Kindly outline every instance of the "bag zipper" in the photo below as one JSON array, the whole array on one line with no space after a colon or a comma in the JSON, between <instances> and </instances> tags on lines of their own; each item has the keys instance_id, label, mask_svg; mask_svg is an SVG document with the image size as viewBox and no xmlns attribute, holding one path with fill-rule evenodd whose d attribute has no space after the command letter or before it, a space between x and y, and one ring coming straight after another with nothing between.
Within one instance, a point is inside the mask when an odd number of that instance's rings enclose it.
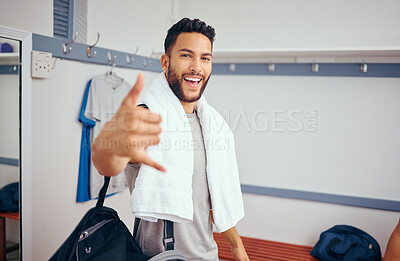
<instances>
[{"instance_id":1,"label":"bag zipper","mask_svg":"<svg viewBox=\"0 0 400 261\"><path fill-rule=\"evenodd\" d=\"M106 219L108 220L104 220L92 226L82 232L79 237L78 242L76 249L76 257L77 261L79 261L79 257L78 255L79 251L78 250L79 246L79 242L87 238L103 226L109 222L113 221L115 219ZM90 253L91 249L90 246L89 248L85 248L86 253Z\"/></svg>"},{"instance_id":2,"label":"bag zipper","mask_svg":"<svg viewBox=\"0 0 400 261\"><path fill-rule=\"evenodd\" d=\"M87 238L97 230L103 226L107 223L115 219L107 219L109 220L104 220L83 231L80 236L78 242L79 242Z\"/></svg>"}]
</instances>

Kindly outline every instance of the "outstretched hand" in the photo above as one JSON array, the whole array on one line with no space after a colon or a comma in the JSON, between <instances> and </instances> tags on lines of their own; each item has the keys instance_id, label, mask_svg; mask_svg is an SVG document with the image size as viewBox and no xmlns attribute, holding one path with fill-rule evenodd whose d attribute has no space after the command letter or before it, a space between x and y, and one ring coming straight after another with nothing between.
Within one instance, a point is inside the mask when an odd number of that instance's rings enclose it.
<instances>
[{"instance_id":1,"label":"outstretched hand","mask_svg":"<svg viewBox=\"0 0 400 261\"><path fill-rule=\"evenodd\" d=\"M104 125L100 133L93 143L92 147L93 155L93 162L101 174L113 176L121 172L125 167L128 162L135 163L142 163L153 167L161 171L166 172L165 168L153 160L147 155L146 150L147 146L155 145L160 142L159 134L161 133L161 116L137 105L138 99L144 87L145 77L143 74L139 74L135 84L129 93L124 99L116 113L112 119Z\"/></svg>"}]
</instances>

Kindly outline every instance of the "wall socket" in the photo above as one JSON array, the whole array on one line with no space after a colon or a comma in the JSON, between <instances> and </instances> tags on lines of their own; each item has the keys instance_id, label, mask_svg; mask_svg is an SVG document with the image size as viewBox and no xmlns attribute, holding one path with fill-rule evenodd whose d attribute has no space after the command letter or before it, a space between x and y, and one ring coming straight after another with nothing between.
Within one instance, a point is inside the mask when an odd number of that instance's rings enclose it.
<instances>
[{"instance_id":1,"label":"wall socket","mask_svg":"<svg viewBox=\"0 0 400 261\"><path fill-rule=\"evenodd\" d=\"M32 51L32 64L31 68L32 68L31 76L34 78L49 78L51 75L52 68L51 64L52 60L52 55L51 53L36 51Z\"/></svg>"}]
</instances>

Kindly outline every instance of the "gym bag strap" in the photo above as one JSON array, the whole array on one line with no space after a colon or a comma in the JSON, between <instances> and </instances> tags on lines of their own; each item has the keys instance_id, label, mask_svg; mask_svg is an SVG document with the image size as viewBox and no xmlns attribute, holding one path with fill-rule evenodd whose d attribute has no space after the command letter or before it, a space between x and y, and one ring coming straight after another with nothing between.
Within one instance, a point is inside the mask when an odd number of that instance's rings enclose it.
<instances>
[{"instance_id":1,"label":"gym bag strap","mask_svg":"<svg viewBox=\"0 0 400 261\"><path fill-rule=\"evenodd\" d=\"M174 250L174 244L175 240L174 239L173 222L172 222L168 220L164 220L164 224L163 243L166 251L169 250Z\"/></svg>"},{"instance_id":2,"label":"gym bag strap","mask_svg":"<svg viewBox=\"0 0 400 261\"><path fill-rule=\"evenodd\" d=\"M141 220L140 218L135 217L134 225L133 236L135 238L136 238L138 230L139 224Z\"/></svg>"},{"instance_id":3,"label":"gym bag strap","mask_svg":"<svg viewBox=\"0 0 400 261\"><path fill-rule=\"evenodd\" d=\"M106 194L109 184L111 178L107 176L104 176L104 183L100 191L99 192L98 201L97 199L96 207L100 207L103 206Z\"/></svg>"},{"instance_id":4,"label":"gym bag strap","mask_svg":"<svg viewBox=\"0 0 400 261\"><path fill-rule=\"evenodd\" d=\"M175 244L174 233L173 222L168 220L163 220L164 227L163 232L163 243L165 251L172 250L174 250L174 242ZM136 217L135 219L134 226L133 237L136 238L138 230L138 229L141 219Z\"/></svg>"}]
</instances>

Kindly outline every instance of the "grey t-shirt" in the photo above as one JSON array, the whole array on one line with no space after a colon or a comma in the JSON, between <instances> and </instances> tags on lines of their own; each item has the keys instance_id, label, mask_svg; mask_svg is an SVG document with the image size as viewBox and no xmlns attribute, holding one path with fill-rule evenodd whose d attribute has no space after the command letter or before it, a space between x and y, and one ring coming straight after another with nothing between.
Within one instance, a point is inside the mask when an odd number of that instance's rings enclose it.
<instances>
[{"instance_id":1,"label":"grey t-shirt","mask_svg":"<svg viewBox=\"0 0 400 261\"><path fill-rule=\"evenodd\" d=\"M191 114L187 114L188 119L192 130L193 142L187 142L188 147L194 150L194 171L192 180L193 200L194 213L193 214L193 222L181 223L174 223L174 227L175 249L179 251L189 260L202 260L207 261L218 260L218 253L217 246L213 238L212 220L210 214L211 204L208 186L206 168L206 158L201 126L196 113ZM141 219L136 240L143 250L144 254L153 255L163 252L164 248L162 242L164 225L161 219L156 222L149 222ZM129 187L132 193L132 190L141 164L128 164L125 171Z\"/></svg>"}]
</instances>

